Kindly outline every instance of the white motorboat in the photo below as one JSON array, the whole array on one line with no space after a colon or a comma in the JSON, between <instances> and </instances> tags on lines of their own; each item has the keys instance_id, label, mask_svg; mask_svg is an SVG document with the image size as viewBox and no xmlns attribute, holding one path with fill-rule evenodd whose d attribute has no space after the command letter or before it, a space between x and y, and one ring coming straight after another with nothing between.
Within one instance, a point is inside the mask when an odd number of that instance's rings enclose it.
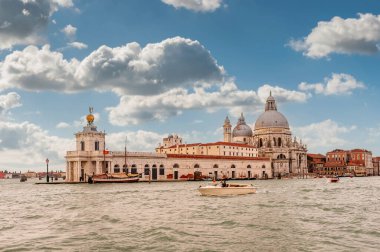
<instances>
[{"instance_id":1,"label":"white motorboat","mask_svg":"<svg viewBox=\"0 0 380 252\"><path fill-rule=\"evenodd\" d=\"M237 184L215 183L213 184L199 187L198 190L203 196L221 196L234 195L238 195L251 194L256 193L256 187L255 187L251 184Z\"/></svg>"}]
</instances>

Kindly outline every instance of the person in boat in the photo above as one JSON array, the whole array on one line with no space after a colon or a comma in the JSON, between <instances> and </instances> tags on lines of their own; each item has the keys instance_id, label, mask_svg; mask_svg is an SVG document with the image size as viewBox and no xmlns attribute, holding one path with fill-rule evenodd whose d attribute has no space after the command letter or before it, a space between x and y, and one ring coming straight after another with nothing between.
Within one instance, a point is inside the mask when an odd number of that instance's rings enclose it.
<instances>
[{"instance_id":1,"label":"person in boat","mask_svg":"<svg viewBox=\"0 0 380 252\"><path fill-rule=\"evenodd\" d=\"M226 180L222 180L221 183L222 188L223 187L227 187Z\"/></svg>"}]
</instances>

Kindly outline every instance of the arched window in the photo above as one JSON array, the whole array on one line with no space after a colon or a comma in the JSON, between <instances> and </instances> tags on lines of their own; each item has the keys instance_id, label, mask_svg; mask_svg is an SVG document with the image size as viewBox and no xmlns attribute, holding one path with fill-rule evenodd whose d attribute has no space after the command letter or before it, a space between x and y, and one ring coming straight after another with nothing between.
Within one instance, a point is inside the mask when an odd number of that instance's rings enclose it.
<instances>
[{"instance_id":1,"label":"arched window","mask_svg":"<svg viewBox=\"0 0 380 252\"><path fill-rule=\"evenodd\" d=\"M283 154L281 154L277 156L277 159L286 159L286 156Z\"/></svg>"},{"instance_id":2,"label":"arched window","mask_svg":"<svg viewBox=\"0 0 380 252\"><path fill-rule=\"evenodd\" d=\"M195 164L194 167L194 168L198 169L196 168L200 168L199 164Z\"/></svg>"},{"instance_id":3,"label":"arched window","mask_svg":"<svg viewBox=\"0 0 380 252\"><path fill-rule=\"evenodd\" d=\"M133 174L137 174L137 169L136 164L132 164L131 169L131 173Z\"/></svg>"},{"instance_id":4,"label":"arched window","mask_svg":"<svg viewBox=\"0 0 380 252\"><path fill-rule=\"evenodd\" d=\"M148 164L147 163L144 167L144 175L149 175L150 173L150 169Z\"/></svg>"},{"instance_id":5,"label":"arched window","mask_svg":"<svg viewBox=\"0 0 380 252\"><path fill-rule=\"evenodd\" d=\"M120 167L117 163L114 167L114 173L120 173Z\"/></svg>"},{"instance_id":6,"label":"arched window","mask_svg":"<svg viewBox=\"0 0 380 252\"><path fill-rule=\"evenodd\" d=\"M274 147L275 146L277 146L277 143L276 138L273 138Z\"/></svg>"},{"instance_id":7,"label":"arched window","mask_svg":"<svg viewBox=\"0 0 380 252\"><path fill-rule=\"evenodd\" d=\"M214 164L213 168L218 168L218 165L216 164Z\"/></svg>"},{"instance_id":8,"label":"arched window","mask_svg":"<svg viewBox=\"0 0 380 252\"><path fill-rule=\"evenodd\" d=\"M235 168L237 167L233 164L232 163L231 168Z\"/></svg>"},{"instance_id":9,"label":"arched window","mask_svg":"<svg viewBox=\"0 0 380 252\"><path fill-rule=\"evenodd\" d=\"M263 142L261 138L259 140L259 147L262 147L263 146Z\"/></svg>"},{"instance_id":10,"label":"arched window","mask_svg":"<svg viewBox=\"0 0 380 252\"><path fill-rule=\"evenodd\" d=\"M161 164L159 168L159 175L165 175L165 170L164 165Z\"/></svg>"},{"instance_id":11,"label":"arched window","mask_svg":"<svg viewBox=\"0 0 380 252\"><path fill-rule=\"evenodd\" d=\"M265 165L262 165L262 168L265 169L266 168Z\"/></svg>"},{"instance_id":12,"label":"arched window","mask_svg":"<svg viewBox=\"0 0 380 252\"><path fill-rule=\"evenodd\" d=\"M173 166L173 168L179 168L179 166L176 162Z\"/></svg>"},{"instance_id":13,"label":"arched window","mask_svg":"<svg viewBox=\"0 0 380 252\"><path fill-rule=\"evenodd\" d=\"M282 147L282 142L281 138L278 138L278 146L281 147Z\"/></svg>"},{"instance_id":14,"label":"arched window","mask_svg":"<svg viewBox=\"0 0 380 252\"><path fill-rule=\"evenodd\" d=\"M80 142L81 150L82 151L86 150L85 149L85 143L86 142L82 141Z\"/></svg>"},{"instance_id":15,"label":"arched window","mask_svg":"<svg viewBox=\"0 0 380 252\"><path fill-rule=\"evenodd\" d=\"M155 164L151 167L153 168L157 168L157 166Z\"/></svg>"},{"instance_id":16,"label":"arched window","mask_svg":"<svg viewBox=\"0 0 380 252\"><path fill-rule=\"evenodd\" d=\"M251 165L247 165L247 169L250 169L251 167Z\"/></svg>"}]
</instances>

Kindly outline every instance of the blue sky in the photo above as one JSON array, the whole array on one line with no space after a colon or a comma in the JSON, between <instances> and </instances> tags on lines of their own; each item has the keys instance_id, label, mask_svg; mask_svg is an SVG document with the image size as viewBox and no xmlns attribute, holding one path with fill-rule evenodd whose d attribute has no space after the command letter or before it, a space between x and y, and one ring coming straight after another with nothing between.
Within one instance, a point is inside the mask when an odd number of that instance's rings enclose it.
<instances>
[{"instance_id":1,"label":"blue sky","mask_svg":"<svg viewBox=\"0 0 380 252\"><path fill-rule=\"evenodd\" d=\"M107 131L107 147L112 150L123 150L125 137L128 137L128 149L132 151L153 151L163 136L173 133L181 135L186 143L222 141L221 126L227 114L234 125L242 111L249 125L253 126L263 107L270 90L278 102L278 109L287 117L294 136L303 139L311 153L323 153L336 148L364 148L372 151L374 156L380 155L380 120L378 116L379 98L380 3L376 1L339 1L197 0L95 0L91 1L77 0L0 0L0 170L43 170L46 157L50 158L52 169L65 169L64 152L74 149L74 133L80 131L85 124L84 118L90 105L94 108L98 129Z\"/></svg>"}]
</instances>

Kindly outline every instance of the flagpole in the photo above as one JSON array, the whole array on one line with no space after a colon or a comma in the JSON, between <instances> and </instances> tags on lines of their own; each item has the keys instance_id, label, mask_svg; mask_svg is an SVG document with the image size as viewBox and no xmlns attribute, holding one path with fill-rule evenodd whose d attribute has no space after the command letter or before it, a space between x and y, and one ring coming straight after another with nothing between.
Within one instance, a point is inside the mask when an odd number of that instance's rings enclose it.
<instances>
[{"instance_id":1,"label":"flagpole","mask_svg":"<svg viewBox=\"0 0 380 252\"><path fill-rule=\"evenodd\" d=\"M124 158L125 158L124 162L125 160L124 166L126 174L128 174L127 169L126 158L127 160L127 146L126 148L127 144L127 137L126 135L125 142L125 153Z\"/></svg>"}]
</instances>

